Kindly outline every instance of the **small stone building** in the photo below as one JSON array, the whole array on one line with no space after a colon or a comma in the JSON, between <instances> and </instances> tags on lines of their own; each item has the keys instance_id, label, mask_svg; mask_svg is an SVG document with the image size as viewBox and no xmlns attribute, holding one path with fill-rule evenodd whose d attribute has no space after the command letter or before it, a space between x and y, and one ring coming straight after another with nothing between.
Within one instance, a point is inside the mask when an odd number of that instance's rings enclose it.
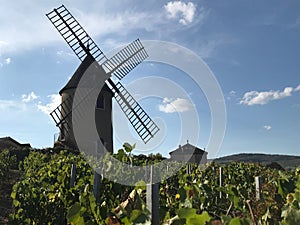
<instances>
[{"instance_id":1,"label":"small stone building","mask_svg":"<svg viewBox=\"0 0 300 225\"><path fill-rule=\"evenodd\" d=\"M10 137L2 137L4 138L0 138L0 150L7 149L18 148L22 149L23 148L31 148L30 144L26 143L27 144L22 144Z\"/></svg>"},{"instance_id":2,"label":"small stone building","mask_svg":"<svg viewBox=\"0 0 300 225\"><path fill-rule=\"evenodd\" d=\"M192 145L187 141L188 142L184 145L183 146L179 145L179 147L173 151L170 152L170 160L182 162L187 162L194 163L203 164L207 163L207 154L209 154L205 151Z\"/></svg>"}]
</instances>

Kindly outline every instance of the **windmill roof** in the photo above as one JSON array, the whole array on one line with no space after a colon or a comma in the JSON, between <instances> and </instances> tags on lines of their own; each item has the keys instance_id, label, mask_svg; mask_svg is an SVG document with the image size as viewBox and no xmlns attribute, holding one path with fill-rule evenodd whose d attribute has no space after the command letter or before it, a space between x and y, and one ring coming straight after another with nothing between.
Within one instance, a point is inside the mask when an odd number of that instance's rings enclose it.
<instances>
[{"instance_id":1,"label":"windmill roof","mask_svg":"<svg viewBox=\"0 0 300 225\"><path fill-rule=\"evenodd\" d=\"M176 149L168 153L171 155L174 154L203 154L207 152L203 150L192 145L188 143L182 146L180 146Z\"/></svg>"},{"instance_id":2,"label":"windmill roof","mask_svg":"<svg viewBox=\"0 0 300 225\"><path fill-rule=\"evenodd\" d=\"M89 55L88 54L79 66L73 75L68 82L59 92L59 93L61 96L63 92L69 89L73 89L77 88L78 84L79 84L80 80L85 72L91 64L95 61L93 57ZM103 88L104 88L104 90L111 92L111 91L107 85L105 84Z\"/></svg>"}]
</instances>

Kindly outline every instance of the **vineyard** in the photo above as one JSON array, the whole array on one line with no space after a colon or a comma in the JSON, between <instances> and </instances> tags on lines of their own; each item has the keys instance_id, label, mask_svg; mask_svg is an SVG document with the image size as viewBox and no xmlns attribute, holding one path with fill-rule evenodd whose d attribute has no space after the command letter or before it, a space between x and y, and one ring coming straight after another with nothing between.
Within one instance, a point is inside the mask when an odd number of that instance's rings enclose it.
<instances>
[{"instance_id":1,"label":"vineyard","mask_svg":"<svg viewBox=\"0 0 300 225\"><path fill-rule=\"evenodd\" d=\"M228 165L220 165L213 163L202 165L190 164L190 170L188 174L185 166L174 175L163 180L159 185L159 218L160 224L210 224L214 225L221 224L235 225L242 224L272 224L295 225L300 224L300 170L288 171L282 171L265 167L258 164L233 162ZM99 195L96 199L93 192L94 182L94 171L83 155L65 150L57 151L50 149L43 151L33 151L18 165L21 172L21 180L15 183L11 196L13 203L13 211L10 215L9 224L70 224L74 225L111 224L150 224L150 213L146 206L146 185L144 181L137 182L135 186L124 186L101 177L99 189ZM131 155L126 151L127 145L113 156L123 162L136 165L145 165L146 159ZM9 155L8 150L0 153L0 183L7 175L10 164L15 164L15 158ZM262 181L260 199L256 198L255 176L260 176ZM75 183L71 183L71 171L72 165L76 165ZM147 159L148 163L156 163L162 159L153 157ZM108 170L112 167L107 166L105 162L101 162L102 170ZM175 168L170 161L169 169ZM220 172L222 172L222 181L220 186Z\"/></svg>"}]
</instances>

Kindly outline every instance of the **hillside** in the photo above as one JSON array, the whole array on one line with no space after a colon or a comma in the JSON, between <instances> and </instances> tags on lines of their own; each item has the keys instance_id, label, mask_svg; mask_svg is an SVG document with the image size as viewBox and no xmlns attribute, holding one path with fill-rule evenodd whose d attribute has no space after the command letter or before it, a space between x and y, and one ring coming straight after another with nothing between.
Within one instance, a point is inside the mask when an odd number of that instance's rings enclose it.
<instances>
[{"instance_id":1,"label":"hillside","mask_svg":"<svg viewBox=\"0 0 300 225\"><path fill-rule=\"evenodd\" d=\"M241 154L237 154L218 158L213 160L214 161L218 163L222 163L226 164L232 162L232 161L239 162L251 162L260 163L264 165L271 164L269 163L275 162L279 163L283 168L288 169L293 169L299 166L300 166L300 156L284 155L263 154L243 153Z\"/></svg>"}]
</instances>

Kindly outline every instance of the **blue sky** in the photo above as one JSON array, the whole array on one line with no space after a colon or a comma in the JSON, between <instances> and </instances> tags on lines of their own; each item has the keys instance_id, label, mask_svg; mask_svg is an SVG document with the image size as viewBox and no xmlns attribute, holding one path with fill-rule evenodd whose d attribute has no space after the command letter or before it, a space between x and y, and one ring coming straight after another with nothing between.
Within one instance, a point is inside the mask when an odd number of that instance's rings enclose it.
<instances>
[{"instance_id":1,"label":"blue sky","mask_svg":"<svg viewBox=\"0 0 300 225\"><path fill-rule=\"evenodd\" d=\"M158 1L150 0L139 3L135 1L78 1L37 1L29 0L16 2L0 0L0 136L10 136L21 142L29 142L34 147L43 147L52 146L54 135L58 131L48 114L60 101L58 93L79 65L79 61L49 21L45 14L63 3L78 20L105 53L116 47L130 42L138 38L142 40L157 40L173 42L191 50L202 58L212 71L219 84L223 94L226 107L226 130L221 148L212 157L244 152L300 155L300 1ZM136 152L160 152L164 155L189 139L191 143L205 149L209 141L211 125L211 112L205 94L190 80L188 75L175 68L157 63L146 62L139 66L122 81L134 96L138 99L143 90L153 89L157 80L166 79L179 87L168 91L172 95L140 99L140 103L154 120L164 128L155 143L147 146L138 143ZM130 129L125 121L120 124L115 122L115 149L119 148L124 141L135 142L135 134L123 135L122 130ZM191 113L192 109L196 109L200 127L199 138L194 138L196 127L182 133L181 117L188 118L185 123L198 124ZM115 118L123 118L115 104ZM182 88L188 95L178 95Z\"/></svg>"}]
</instances>

